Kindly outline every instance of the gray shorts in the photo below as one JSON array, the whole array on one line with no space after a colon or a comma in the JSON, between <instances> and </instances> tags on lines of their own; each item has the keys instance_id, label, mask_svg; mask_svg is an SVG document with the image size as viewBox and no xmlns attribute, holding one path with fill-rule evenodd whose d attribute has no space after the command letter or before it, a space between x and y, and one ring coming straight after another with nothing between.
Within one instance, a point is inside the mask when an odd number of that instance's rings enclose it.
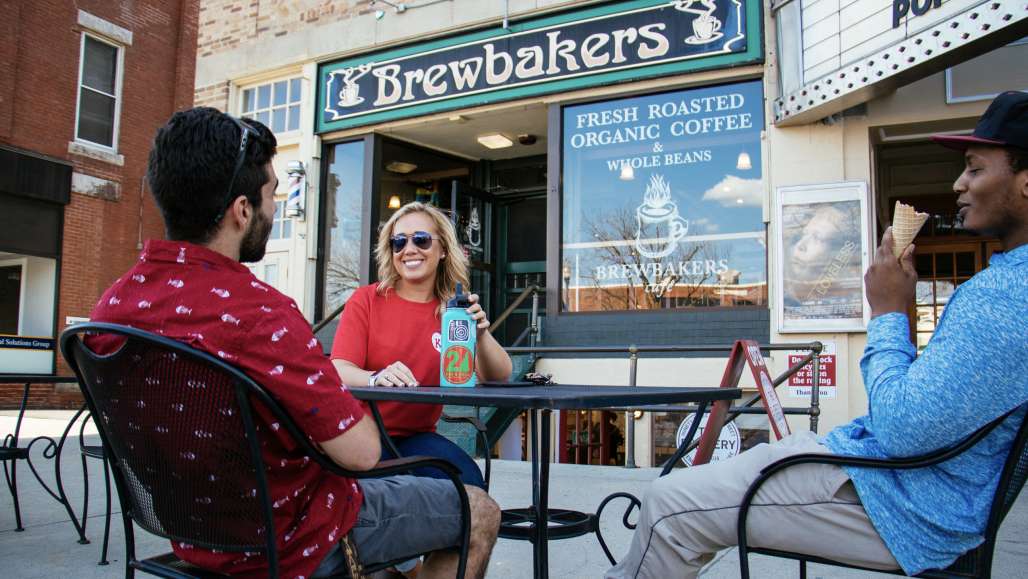
<instances>
[{"instance_id":1,"label":"gray shorts","mask_svg":"<svg viewBox=\"0 0 1028 579\"><path fill-rule=\"evenodd\" d=\"M449 480L404 475L377 479L363 479L359 481L365 496L351 534L363 565L381 563L457 546L460 541L461 522L460 501L453 483ZM321 577L340 572L346 568L345 557L338 543L327 555L312 577Z\"/></svg>"}]
</instances>

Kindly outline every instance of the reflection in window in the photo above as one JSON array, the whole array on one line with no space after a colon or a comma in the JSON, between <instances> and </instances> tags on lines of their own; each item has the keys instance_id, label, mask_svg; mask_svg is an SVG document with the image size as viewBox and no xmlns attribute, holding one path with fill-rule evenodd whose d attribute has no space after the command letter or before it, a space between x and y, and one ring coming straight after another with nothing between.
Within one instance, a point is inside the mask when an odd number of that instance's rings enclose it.
<instances>
[{"instance_id":1,"label":"reflection in window","mask_svg":"<svg viewBox=\"0 0 1028 579\"><path fill-rule=\"evenodd\" d=\"M762 212L764 197L759 137L764 125L762 85L757 81L565 107L563 111L563 149L562 310L567 311L623 310L761 305L767 304L766 241Z\"/></svg>"},{"instance_id":2,"label":"reflection in window","mask_svg":"<svg viewBox=\"0 0 1028 579\"><path fill-rule=\"evenodd\" d=\"M360 249L362 225L362 215L364 148L363 141L336 144L329 147L327 156L328 170L323 199L326 232L323 287L324 295L322 317L326 316L347 300L360 283Z\"/></svg>"}]
</instances>

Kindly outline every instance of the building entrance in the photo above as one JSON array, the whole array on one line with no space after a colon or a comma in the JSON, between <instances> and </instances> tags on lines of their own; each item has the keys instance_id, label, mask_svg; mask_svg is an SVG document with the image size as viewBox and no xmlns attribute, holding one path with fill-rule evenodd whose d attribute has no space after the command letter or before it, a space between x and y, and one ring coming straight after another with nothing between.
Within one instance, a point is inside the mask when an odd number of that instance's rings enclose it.
<instances>
[{"instance_id":1,"label":"building entrance","mask_svg":"<svg viewBox=\"0 0 1028 579\"><path fill-rule=\"evenodd\" d=\"M992 253L999 249L998 239L975 236L964 228L957 217L956 195L951 185L964 169L962 152L945 148L927 140L903 143L886 143L876 147L878 206L877 216L879 236L891 222L896 201L900 201L932 215L916 238L915 264L918 277L915 299L908 309L911 339L919 351L923 350L934 332L948 300L958 286L987 266Z\"/></svg>"}]
</instances>

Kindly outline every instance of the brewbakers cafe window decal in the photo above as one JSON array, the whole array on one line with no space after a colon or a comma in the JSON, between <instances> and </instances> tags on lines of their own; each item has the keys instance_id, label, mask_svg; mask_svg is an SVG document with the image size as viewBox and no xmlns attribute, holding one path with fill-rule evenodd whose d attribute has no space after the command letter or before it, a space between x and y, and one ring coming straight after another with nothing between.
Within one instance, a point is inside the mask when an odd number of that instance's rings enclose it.
<instances>
[{"instance_id":1,"label":"brewbakers cafe window decal","mask_svg":"<svg viewBox=\"0 0 1028 579\"><path fill-rule=\"evenodd\" d=\"M565 107L563 113L562 311L570 312L752 306L767 305L766 237L762 214L764 195L760 139L764 125L761 81L753 81Z\"/></svg>"}]
</instances>

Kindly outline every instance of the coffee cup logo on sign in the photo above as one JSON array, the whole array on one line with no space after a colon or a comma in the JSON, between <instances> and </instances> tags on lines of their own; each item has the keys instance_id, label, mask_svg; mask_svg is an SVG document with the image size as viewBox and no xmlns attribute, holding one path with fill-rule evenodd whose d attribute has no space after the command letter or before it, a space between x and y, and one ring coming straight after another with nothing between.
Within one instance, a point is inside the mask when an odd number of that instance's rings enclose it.
<instances>
[{"instance_id":1,"label":"coffee cup logo on sign","mask_svg":"<svg viewBox=\"0 0 1028 579\"><path fill-rule=\"evenodd\" d=\"M680 240L687 234L689 222L680 216L676 204L671 199L670 184L664 180L663 175L653 174L644 194L644 202L636 208L637 228L635 239L635 246L640 255L653 259L664 257L674 252Z\"/></svg>"},{"instance_id":2,"label":"coffee cup logo on sign","mask_svg":"<svg viewBox=\"0 0 1028 579\"><path fill-rule=\"evenodd\" d=\"M344 86L340 91L338 105L344 107L350 107L358 105L364 101L363 97L359 96L360 87L357 83L358 79L366 74L372 69L372 63L367 63L354 67L346 68L342 72Z\"/></svg>"},{"instance_id":3,"label":"coffee cup logo on sign","mask_svg":"<svg viewBox=\"0 0 1028 579\"><path fill-rule=\"evenodd\" d=\"M684 43L691 44L705 44L717 40L724 35L720 31L722 27L722 21L712 15L717 10L716 0L676 0L675 8L680 11L697 15L692 22L693 35L686 38Z\"/></svg>"}]
</instances>

